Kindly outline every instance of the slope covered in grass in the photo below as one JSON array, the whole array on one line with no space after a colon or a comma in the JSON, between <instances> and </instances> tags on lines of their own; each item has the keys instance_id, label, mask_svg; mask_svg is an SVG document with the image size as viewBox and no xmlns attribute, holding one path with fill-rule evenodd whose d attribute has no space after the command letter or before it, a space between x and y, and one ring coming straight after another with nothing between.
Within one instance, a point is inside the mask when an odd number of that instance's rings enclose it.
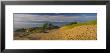
<instances>
[{"instance_id":1,"label":"slope covered in grass","mask_svg":"<svg viewBox=\"0 0 110 53\"><path fill-rule=\"evenodd\" d=\"M93 21L81 22L80 22L76 24L66 25L61 28L64 29L69 29L73 28L77 26L86 25L96 25L97 23L97 21L95 20L91 20Z\"/></svg>"}]
</instances>

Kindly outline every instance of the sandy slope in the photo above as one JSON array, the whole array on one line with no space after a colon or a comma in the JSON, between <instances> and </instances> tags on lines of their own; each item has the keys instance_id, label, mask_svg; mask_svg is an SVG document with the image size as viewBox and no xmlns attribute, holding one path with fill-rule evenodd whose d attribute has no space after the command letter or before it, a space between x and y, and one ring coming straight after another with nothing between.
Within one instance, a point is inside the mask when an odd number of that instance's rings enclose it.
<instances>
[{"instance_id":1,"label":"sandy slope","mask_svg":"<svg viewBox=\"0 0 110 53\"><path fill-rule=\"evenodd\" d=\"M18 37L20 36L16 36L13 38L20 40L18 39L23 39L27 40L25 39L29 40L27 39L36 40L96 40L97 38L97 29L96 31L97 26L95 25L83 25L81 26L77 26L73 28L69 29L65 29L63 28L50 30L49 33L39 33L31 34L26 36Z\"/></svg>"}]
</instances>

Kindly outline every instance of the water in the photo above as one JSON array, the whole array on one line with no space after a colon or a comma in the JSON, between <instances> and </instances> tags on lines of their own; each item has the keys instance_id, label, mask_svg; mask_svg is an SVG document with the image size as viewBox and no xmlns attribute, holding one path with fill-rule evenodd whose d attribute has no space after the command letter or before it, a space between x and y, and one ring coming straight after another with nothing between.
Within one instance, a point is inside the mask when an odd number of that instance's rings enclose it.
<instances>
[{"instance_id":1,"label":"water","mask_svg":"<svg viewBox=\"0 0 110 53\"><path fill-rule=\"evenodd\" d=\"M27 28L38 27L42 27L44 23L45 24L47 22L41 23L36 23L38 22L35 23L29 22L27 23L15 23L14 26L14 30L20 29L23 28ZM59 26L60 27L70 23L72 22L51 22L51 24L53 24L55 26Z\"/></svg>"},{"instance_id":2,"label":"water","mask_svg":"<svg viewBox=\"0 0 110 53\"><path fill-rule=\"evenodd\" d=\"M60 27L70 23L73 22L77 21L78 22L85 22L91 20L96 20L96 18L92 19L74 19L74 20L70 22L65 22L67 21L63 22L55 22L43 21L30 21L26 22L24 21L20 22L22 21L18 22L14 22L14 30L15 30L23 28L27 28L38 27L42 27L44 23L51 23L56 26L59 26Z\"/></svg>"}]
</instances>

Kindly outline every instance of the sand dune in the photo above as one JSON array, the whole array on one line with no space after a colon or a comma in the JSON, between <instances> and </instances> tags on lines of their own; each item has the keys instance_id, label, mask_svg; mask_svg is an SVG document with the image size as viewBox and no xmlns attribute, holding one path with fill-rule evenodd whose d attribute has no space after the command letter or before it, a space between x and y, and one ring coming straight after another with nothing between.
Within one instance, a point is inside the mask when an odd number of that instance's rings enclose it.
<instances>
[{"instance_id":1,"label":"sand dune","mask_svg":"<svg viewBox=\"0 0 110 53\"><path fill-rule=\"evenodd\" d=\"M96 40L97 38L97 26L93 24L89 25L85 25L77 26L73 28L69 29L66 29L62 27L58 29L49 30L48 33L36 33L24 36L19 37L21 36L15 36L15 39L20 40Z\"/></svg>"}]
</instances>

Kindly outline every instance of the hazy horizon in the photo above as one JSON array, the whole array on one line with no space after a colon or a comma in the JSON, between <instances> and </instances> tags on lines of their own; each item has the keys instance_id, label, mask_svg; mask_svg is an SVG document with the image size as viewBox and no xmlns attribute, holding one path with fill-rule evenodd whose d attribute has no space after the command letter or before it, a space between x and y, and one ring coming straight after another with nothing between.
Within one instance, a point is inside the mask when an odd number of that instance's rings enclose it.
<instances>
[{"instance_id":1,"label":"hazy horizon","mask_svg":"<svg viewBox=\"0 0 110 53\"><path fill-rule=\"evenodd\" d=\"M83 22L91 20L97 20L97 14L95 13L14 13L14 28L18 28L29 27L34 27L38 25L43 25L43 23L50 22L54 22L52 23L56 22L57 24L63 24L61 23L65 24L67 22ZM58 21L59 23L57 23Z\"/></svg>"}]
</instances>

